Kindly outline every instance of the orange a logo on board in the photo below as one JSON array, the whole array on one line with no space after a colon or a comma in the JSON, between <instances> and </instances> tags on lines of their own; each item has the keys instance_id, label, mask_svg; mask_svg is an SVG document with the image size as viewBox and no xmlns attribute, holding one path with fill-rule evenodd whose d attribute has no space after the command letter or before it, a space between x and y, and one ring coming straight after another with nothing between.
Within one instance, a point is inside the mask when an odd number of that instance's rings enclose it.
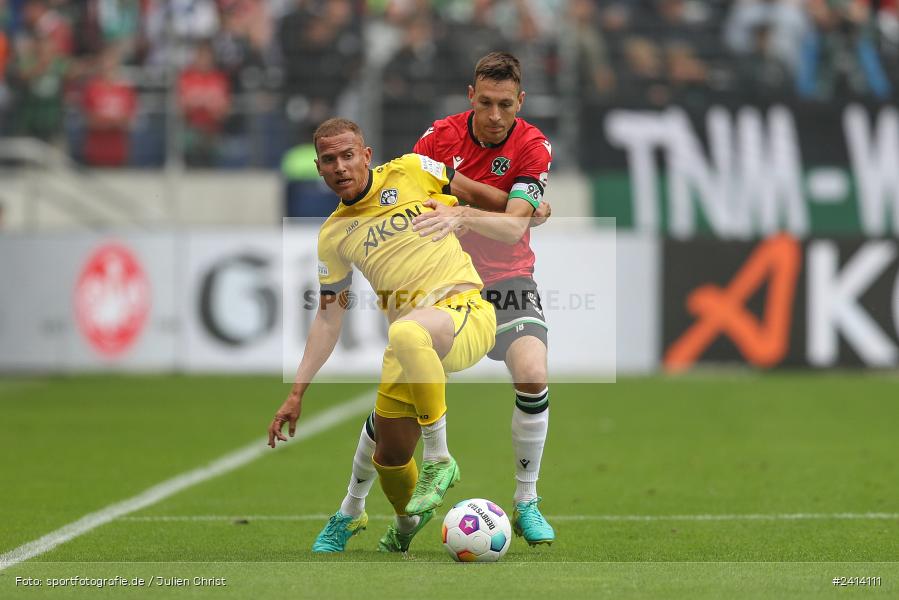
<instances>
[{"instance_id":1,"label":"orange a logo on board","mask_svg":"<svg viewBox=\"0 0 899 600\"><path fill-rule=\"evenodd\" d=\"M663 362L667 371L682 371L692 366L713 342L721 336L728 337L747 361L755 366L766 367L777 365L786 355L789 349L795 292L802 259L801 247L796 239L788 235L777 235L760 243L735 275L727 287L705 284L693 290L686 298L686 310L695 317L695 322L667 348ZM747 300L766 285L765 309L761 320L746 307Z\"/></svg>"},{"instance_id":2,"label":"orange a logo on board","mask_svg":"<svg viewBox=\"0 0 899 600\"><path fill-rule=\"evenodd\" d=\"M99 352L113 358L123 353L134 344L146 324L151 302L151 292L149 280L135 255L124 245L109 243L98 248L91 254L83 267L76 284L74 298L75 314L79 329L92 346Z\"/></svg>"}]
</instances>

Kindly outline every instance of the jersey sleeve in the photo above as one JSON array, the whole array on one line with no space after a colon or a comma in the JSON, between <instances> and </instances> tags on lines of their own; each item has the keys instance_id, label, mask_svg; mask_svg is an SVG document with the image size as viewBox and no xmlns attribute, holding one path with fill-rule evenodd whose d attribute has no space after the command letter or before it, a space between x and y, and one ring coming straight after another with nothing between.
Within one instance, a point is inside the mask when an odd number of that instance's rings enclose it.
<instances>
[{"instance_id":1,"label":"jersey sleeve","mask_svg":"<svg viewBox=\"0 0 899 600\"><path fill-rule=\"evenodd\" d=\"M350 287L352 280L352 266L339 254L336 244L331 241L335 237L327 235L325 227L323 227L319 235L318 246L318 275L320 286L320 294L325 295L335 295Z\"/></svg>"},{"instance_id":2,"label":"jersey sleeve","mask_svg":"<svg viewBox=\"0 0 899 600\"><path fill-rule=\"evenodd\" d=\"M405 155L400 159L403 168L407 175L414 180L430 195L451 194L450 183L454 175L454 170L448 167L442 163L422 154L413 153Z\"/></svg>"},{"instance_id":3,"label":"jersey sleeve","mask_svg":"<svg viewBox=\"0 0 899 600\"><path fill-rule=\"evenodd\" d=\"M515 176L514 182L509 194L509 198L519 198L525 200L536 210L545 191L552 160L551 145L547 139L541 135L530 140L526 144L518 161L520 167Z\"/></svg>"}]
</instances>

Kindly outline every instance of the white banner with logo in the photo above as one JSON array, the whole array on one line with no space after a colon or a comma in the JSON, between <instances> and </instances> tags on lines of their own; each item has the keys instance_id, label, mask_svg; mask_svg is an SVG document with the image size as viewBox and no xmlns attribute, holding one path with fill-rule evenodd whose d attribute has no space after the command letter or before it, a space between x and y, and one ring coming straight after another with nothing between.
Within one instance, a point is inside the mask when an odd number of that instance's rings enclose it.
<instances>
[{"instance_id":1,"label":"white banner with logo","mask_svg":"<svg viewBox=\"0 0 899 600\"><path fill-rule=\"evenodd\" d=\"M102 235L50 235L0 238L0 275L6 283L0 304L0 370L72 371L133 370L207 372L281 372L290 380L299 361L318 300L316 227L291 227L285 236L280 229L198 231ZM658 244L650 239L584 227L557 231L544 225L532 241L538 259L535 276L549 327L549 367L552 380L574 377L595 381L612 380L616 372L646 372L655 368L658 360ZM346 311L341 339L321 375L324 381L352 376L377 377L386 340L386 321L373 304ZM507 377L504 364L485 359L464 376L488 379ZM371 294L367 283L358 275L352 287L360 301Z\"/></svg>"},{"instance_id":2,"label":"white banner with logo","mask_svg":"<svg viewBox=\"0 0 899 600\"><path fill-rule=\"evenodd\" d=\"M55 371L110 370L171 370L177 366L178 322L173 282L176 247L174 234L140 234L130 233L119 235L43 235L36 237L13 236L0 239L0 276L5 283L0 304L0 369Z\"/></svg>"}]
</instances>

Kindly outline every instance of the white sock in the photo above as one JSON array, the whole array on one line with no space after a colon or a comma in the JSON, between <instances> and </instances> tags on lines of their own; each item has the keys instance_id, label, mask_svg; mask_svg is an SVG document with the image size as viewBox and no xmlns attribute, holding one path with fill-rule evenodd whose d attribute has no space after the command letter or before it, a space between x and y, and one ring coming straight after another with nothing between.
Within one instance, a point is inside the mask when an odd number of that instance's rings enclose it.
<instances>
[{"instance_id":1,"label":"white sock","mask_svg":"<svg viewBox=\"0 0 899 600\"><path fill-rule=\"evenodd\" d=\"M368 430L371 425L370 418L362 428L353 461L352 471L346 495L340 507L340 512L357 518L364 511L366 498L370 491L377 477L377 472L372 461L372 457L375 449L375 442L370 435Z\"/></svg>"},{"instance_id":2,"label":"white sock","mask_svg":"<svg viewBox=\"0 0 899 600\"><path fill-rule=\"evenodd\" d=\"M442 417L430 425L422 426L423 454L422 461L436 461L438 462L447 461L450 457L447 445L446 432L446 418L444 414Z\"/></svg>"},{"instance_id":3,"label":"white sock","mask_svg":"<svg viewBox=\"0 0 899 600\"><path fill-rule=\"evenodd\" d=\"M418 524L420 520L419 516L396 515L396 526L398 533L405 534L411 533Z\"/></svg>"},{"instance_id":4,"label":"white sock","mask_svg":"<svg viewBox=\"0 0 899 600\"><path fill-rule=\"evenodd\" d=\"M532 500L538 496L536 484L539 477L540 466L548 428L549 415L548 398L548 388L537 394L530 394L516 391L517 398L512 418L512 438L516 464L516 488L514 497L515 503Z\"/></svg>"}]
</instances>

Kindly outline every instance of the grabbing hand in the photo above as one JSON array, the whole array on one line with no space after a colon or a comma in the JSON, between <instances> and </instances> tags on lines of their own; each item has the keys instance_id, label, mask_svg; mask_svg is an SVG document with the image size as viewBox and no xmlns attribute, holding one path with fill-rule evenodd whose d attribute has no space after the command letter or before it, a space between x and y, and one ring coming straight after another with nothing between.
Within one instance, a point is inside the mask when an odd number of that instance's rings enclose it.
<instances>
[{"instance_id":1,"label":"grabbing hand","mask_svg":"<svg viewBox=\"0 0 899 600\"><path fill-rule=\"evenodd\" d=\"M530 227L535 227L543 224L551 215L551 205L544 200L541 200L531 219Z\"/></svg>"},{"instance_id":2,"label":"grabbing hand","mask_svg":"<svg viewBox=\"0 0 899 600\"><path fill-rule=\"evenodd\" d=\"M450 207L430 198L424 202L424 206L433 209L432 211L424 212L412 220L414 231L418 232L421 237L432 236L432 241L438 241L444 238L452 232L456 232L464 229L463 216L464 211L462 207Z\"/></svg>"},{"instance_id":3,"label":"grabbing hand","mask_svg":"<svg viewBox=\"0 0 899 600\"><path fill-rule=\"evenodd\" d=\"M296 430L296 424L301 412L301 397L291 394L284 402L277 412L273 420L268 429L268 445L274 449L276 445L276 439L285 442L289 439L282 432L283 423L289 423L288 433L290 437L294 437Z\"/></svg>"}]
</instances>

